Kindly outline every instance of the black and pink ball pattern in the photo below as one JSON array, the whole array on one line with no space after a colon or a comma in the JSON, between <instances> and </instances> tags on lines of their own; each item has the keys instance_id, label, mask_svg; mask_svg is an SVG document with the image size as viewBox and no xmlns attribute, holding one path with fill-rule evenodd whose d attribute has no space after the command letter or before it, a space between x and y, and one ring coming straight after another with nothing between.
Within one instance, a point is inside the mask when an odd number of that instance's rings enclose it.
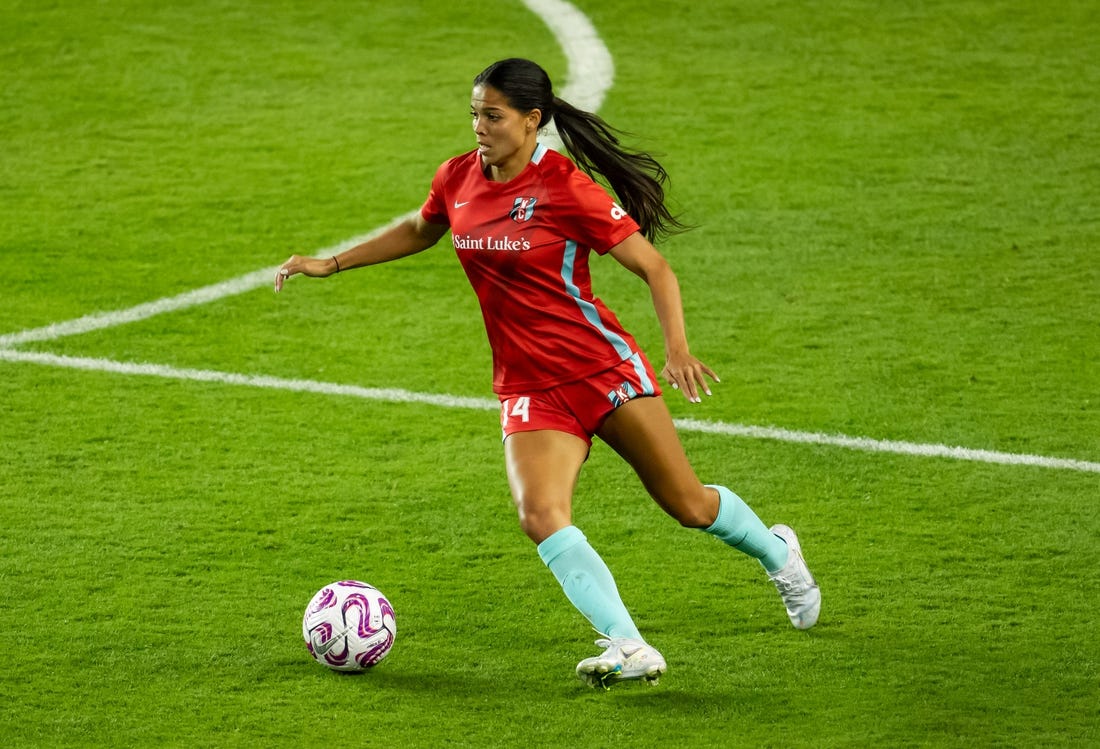
<instances>
[{"instance_id":1,"label":"black and pink ball pattern","mask_svg":"<svg viewBox=\"0 0 1100 749\"><path fill-rule=\"evenodd\" d=\"M390 603L380 591L367 583L353 580L332 582L317 592L307 606L303 619L303 637L312 656L321 664L338 671L362 671L380 662L391 650L397 634L395 613Z\"/></svg>"}]
</instances>

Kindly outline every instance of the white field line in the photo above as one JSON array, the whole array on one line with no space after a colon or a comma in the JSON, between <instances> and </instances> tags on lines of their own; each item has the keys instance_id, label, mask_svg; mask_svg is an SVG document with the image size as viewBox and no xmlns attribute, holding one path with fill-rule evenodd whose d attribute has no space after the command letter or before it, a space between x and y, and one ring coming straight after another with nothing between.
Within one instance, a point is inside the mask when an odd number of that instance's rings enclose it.
<instances>
[{"instance_id":1,"label":"white field line","mask_svg":"<svg viewBox=\"0 0 1100 749\"><path fill-rule=\"evenodd\" d=\"M271 266L239 277L125 309L109 312L94 313L75 319L5 335L0 335L0 349L12 347L27 343L51 341L63 337L77 335L129 323L141 321L155 316L213 302L223 298L247 292L267 284L273 284L278 266ZM336 245L318 250L313 254L320 256L336 254L384 231L407 216L406 214L364 235L346 240Z\"/></svg>"},{"instance_id":2,"label":"white field line","mask_svg":"<svg viewBox=\"0 0 1100 749\"><path fill-rule=\"evenodd\" d=\"M1100 463L1073 459L1056 458L1026 454L1008 453L939 444L914 443L834 434L795 431L773 427L751 426L684 419L675 421L680 430L816 445L838 447L860 451L889 453L916 457L937 458L1020 466L1031 466L1088 472L1100 473Z\"/></svg>"},{"instance_id":3,"label":"white field line","mask_svg":"<svg viewBox=\"0 0 1100 749\"><path fill-rule=\"evenodd\" d=\"M422 393L395 388L372 388L317 381L174 367L158 364L121 362L112 360L0 349L0 360L74 369L261 388L284 391L357 398L379 402L424 404L438 407L493 411L499 409L499 403L493 399ZM1100 463L1023 454L1016 454L941 445L879 440L857 437L687 419L678 419L675 426L682 431L780 441L784 442L838 447L860 451L880 452L927 458L943 458L966 461L1100 473Z\"/></svg>"},{"instance_id":4,"label":"white field line","mask_svg":"<svg viewBox=\"0 0 1100 749\"><path fill-rule=\"evenodd\" d=\"M396 388L374 388L278 377L176 367L150 363L133 363L104 359L66 356L42 352L29 352L0 348L0 360L29 363L87 371L96 371L128 375L148 376L187 381L245 386L294 392L339 396L394 403L416 403L443 407L488 410L499 410L499 403L490 399L418 393Z\"/></svg>"},{"instance_id":5,"label":"white field line","mask_svg":"<svg viewBox=\"0 0 1100 749\"><path fill-rule=\"evenodd\" d=\"M523 0L525 6L541 19L554 35L567 60L567 82L556 92L559 97L577 107L593 112L598 111L607 92L613 84L614 66L611 54L589 19L578 8L564 0Z\"/></svg>"}]
</instances>

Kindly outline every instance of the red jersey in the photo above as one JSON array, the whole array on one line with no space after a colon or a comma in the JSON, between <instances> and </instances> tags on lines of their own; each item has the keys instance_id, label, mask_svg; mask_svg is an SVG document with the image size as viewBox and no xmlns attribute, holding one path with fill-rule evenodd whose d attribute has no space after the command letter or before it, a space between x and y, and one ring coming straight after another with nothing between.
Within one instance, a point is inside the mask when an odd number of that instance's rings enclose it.
<instances>
[{"instance_id":1,"label":"red jersey","mask_svg":"<svg viewBox=\"0 0 1100 749\"><path fill-rule=\"evenodd\" d=\"M566 157L540 144L522 173L507 183L492 182L484 173L477 150L448 160L438 169L420 215L428 222L450 225L455 251L477 295L493 356L495 393L506 393L539 390L584 378L627 359L638 350L635 341L606 306L592 294L588 260L591 250L603 254L638 230L638 225L605 191Z\"/></svg>"}]
</instances>

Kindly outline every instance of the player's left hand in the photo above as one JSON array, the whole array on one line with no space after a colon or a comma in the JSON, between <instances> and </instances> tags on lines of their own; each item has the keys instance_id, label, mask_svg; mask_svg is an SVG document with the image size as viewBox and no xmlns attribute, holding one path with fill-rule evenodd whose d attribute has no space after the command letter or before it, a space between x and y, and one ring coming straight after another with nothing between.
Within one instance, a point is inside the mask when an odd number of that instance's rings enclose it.
<instances>
[{"instance_id":1,"label":"player's left hand","mask_svg":"<svg viewBox=\"0 0 1100 749\"><path fill-rule=\"evenodd\" d=\"M721 381L714 371L690 354L669 355L662 372L662 376L670 383L673 388L681 391L690 402L701 403L700 391L708 396L712 394L706 379L708 377L716 383Z\"/></svg>"}]
</instances>

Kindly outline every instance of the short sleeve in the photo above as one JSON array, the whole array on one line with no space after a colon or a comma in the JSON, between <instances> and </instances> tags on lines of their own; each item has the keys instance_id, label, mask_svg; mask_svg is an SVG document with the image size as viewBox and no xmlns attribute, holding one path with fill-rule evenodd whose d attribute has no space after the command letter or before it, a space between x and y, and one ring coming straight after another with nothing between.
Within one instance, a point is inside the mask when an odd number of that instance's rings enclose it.
<instances>
[{"instance_id":1,"label":"short sleeve","mask_svg":"<svg viewBox=\"0 0 1100 749\"><path fill-rule=\"evenodd\" d=\"M444 196L445 185L451 162L447 161L437 169L432 181L430 192L420 210L420 214L424 220L430 223L441 225L451 225L447 211L447 203Z\"/></svg>"},{"instance_id":2,"label":"short sleeve","mask_svg":"<svg viewBox=\"0 0 1100 749\"><path fill-rule=\"evenodd\" d=\"M560 204L565 207L563 215L568 232L573 238L602 255L640 229L638 223L619 206L608 192L582 171L574 170L559 184L566 194Z\"/></svg>"}]
</instances>

